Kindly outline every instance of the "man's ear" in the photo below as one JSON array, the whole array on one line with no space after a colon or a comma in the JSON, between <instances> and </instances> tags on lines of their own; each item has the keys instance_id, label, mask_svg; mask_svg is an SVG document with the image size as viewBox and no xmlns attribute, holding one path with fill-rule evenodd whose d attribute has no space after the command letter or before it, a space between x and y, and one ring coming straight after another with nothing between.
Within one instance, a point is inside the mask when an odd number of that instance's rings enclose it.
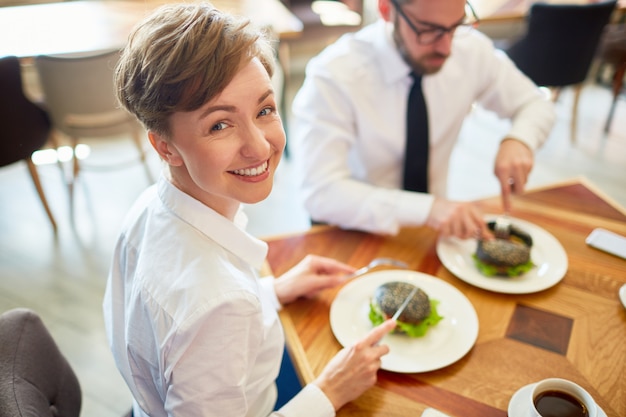
<instances>
[{"instance_id":1,"label":"man's ear","mask_svg":"<svg viewBox=\"0 0 626 417\"><path fill-rule=\"evenodd\" d=\"M387 22L391 21L391 7L390 0L378 0L378 8L380 16Z\"/></svg>"},{"instance_id":2,"label":"man's ear","mask_svg":"<svg viewBox=\"0 0 626 417\"><path fill-rule=\"evenodd\" d=\"M159 134L152 131L148 131L148 137L150 142L152 146L162 159L170 165L173 166L179 166L183 164L182 159L175 146L166 138Z\"/></svg>"}]
</instances>

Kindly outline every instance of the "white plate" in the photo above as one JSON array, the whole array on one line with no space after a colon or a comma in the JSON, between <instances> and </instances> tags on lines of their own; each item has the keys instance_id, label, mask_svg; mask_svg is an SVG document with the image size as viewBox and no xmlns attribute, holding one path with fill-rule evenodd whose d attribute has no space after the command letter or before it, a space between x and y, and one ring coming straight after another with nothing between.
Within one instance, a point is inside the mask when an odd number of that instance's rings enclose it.
<instances>
[{"instance_id":1,"label":"white plate","mask_svg":"<svg viewBox=\"0 0 626 417\"><path fill-rule=\"evenodd\" d=\"M536 383L532 383L521 388L513 394L509 403L508 408L508 417L531 417L531 413L529 411L529 400L532 390ZM604 411L601 407L596 404L598 412L596 417L608 417Z\"/></svg>"},{"instance_id":2,"label":"white plate","mask_svg":"<svg viewBox=\"0 0 626 417\"><path fill-rule=\"evenodd\" d=\"M530 234L533 240L533 246L531 250L531 259L535 266L532 270L517 277L486 277L477 270L472 257L476 250L477 243L475 239L460 239L452 237L445 238L441 237L437 241L437 253L444 266L452 273L460 279L474 286L499 293L524 294L542 291L555 285L563 278L568 268L568 260L566 252L558 240L548 232L540 227L519 219L511 219L512 222ZM496 216L489 216L486 220L494 219Z\"/></svg>"},{"instance_id":3,"label":"white plate","mask_svg":"<svg viewBox=\"0 0 626 417\"><path fill-rule=\"evenodd\" d=\"M432 276L418 272L402 270L386 270L367 274L347 284L337 295L331 306L330 313L330 322L332 330L339 343L344 346L350 346L363 337L373 328L368 316L370 301L377 287L389 281L404 281L418 286L433 299L439 301L437 308L438 312L443 318L437 325L430 328L424 337L414 338L399 334L389 334L381 341L390 347L390 352L382 358L382 369L402 373L426 372L442 368L455 362L464 356L474 346L478 333L478 319L474 308L468 299L456 288L444 281Z\"/></svg>"}]
</instances>

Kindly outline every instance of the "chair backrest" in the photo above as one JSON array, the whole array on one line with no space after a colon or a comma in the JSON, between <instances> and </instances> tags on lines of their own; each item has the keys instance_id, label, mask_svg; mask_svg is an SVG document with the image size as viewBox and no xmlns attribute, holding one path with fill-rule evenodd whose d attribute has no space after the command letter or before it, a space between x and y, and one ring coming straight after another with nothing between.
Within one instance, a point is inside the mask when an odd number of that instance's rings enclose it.
<instances>
[{"instance_id":1,"label":"chair backrest","mask_svg":"<svg viewBox=\"0 0 626 417\"><path fill-rule=\"evenodd\" d=\"M596 3L582 4L558 4L534 3L530 9L526 35L510 47L506 52L521 70L539 86L561 87L580 83L585 80L595 54L603 29L608 22L616 4L615 0Z\"/></svg>"},{"instance_id":2,"label":"chair backrest","mask_svg":"<svg viewBox=\"0 0 626 417\"><path fill-rule=\"evenodd\" d=\"M72 137L101 137L127 133L131 127L136 128L138 124L133 116L119 106L114 89L114 70L120 56L118 49L89 55L81 54L46 56L36 56L35 61L45 99L46 107L51 115L54 126L62 132Z\"/></svg>"},{"instance_id":3,"label":"chair backrest","mask_svg":"<svg viewBox=\"0 0 626 417\"><path fill-rule=\"evenodd\" d=\"M0 166L4 166L30 157L33 152L41 148L46 142L50 133L51 123L47 113L24 94L20 63L17 57L9 56L0 59Z\"/></svg>"},{"instance_id":4,"label":"chair backrest","mask_svg":"<svg viewBox=\"0 0 626 417\"><path fill-rule=\"evenodd\" d=\"M40 417L49 416L78 417L80 413L82 393L77 377L38 315L29 309L15 309L4 313L0 317L0 417Z\"/></svg>"}]
</instances>

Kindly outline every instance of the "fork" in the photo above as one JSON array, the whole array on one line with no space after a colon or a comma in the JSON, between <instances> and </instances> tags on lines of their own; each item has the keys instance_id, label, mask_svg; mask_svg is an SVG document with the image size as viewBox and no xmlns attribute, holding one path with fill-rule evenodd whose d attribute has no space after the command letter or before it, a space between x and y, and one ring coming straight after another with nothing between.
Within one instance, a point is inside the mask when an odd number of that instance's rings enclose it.
<instances>
[{"instance_id":1,"label":"fork","mask_svg":"<svg viewBox=\"0 0 626 417\"><path fill-rule=\"evenodd\" d=\"M493 232L495 237L499 239L508 239L510 235L511 226L511 222L506 214L498 216L495 220L494 228Z\"/></svg>"},{"instance_id":2,"label":"fork","mask_svg":"<svg viewBox=\"0 0 626 417\"><path fill-rule=\"evenodd\" d=\"M382 265L393 266L400 268L407 269L409 265L404 262L396 259L390 258L375 258L366 265L367 266L362 267L346 277L346 279L350 279L364 274L368 272L372 269Z\"/></svg>"}]
</instances>

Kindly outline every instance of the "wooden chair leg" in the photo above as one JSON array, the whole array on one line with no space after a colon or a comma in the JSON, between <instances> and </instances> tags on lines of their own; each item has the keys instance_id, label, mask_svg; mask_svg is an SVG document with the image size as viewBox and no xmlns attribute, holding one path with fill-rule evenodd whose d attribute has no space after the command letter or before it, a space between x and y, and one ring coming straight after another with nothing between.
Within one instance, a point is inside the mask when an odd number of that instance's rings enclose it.
<instances>
[{"instance_id":1,"label":"wooden chair leg","mask_svg":"<svg viewBox=\"0 0 626 417\"><path fill-rule=\"evenodd\" d=\"M56 154L56 164L59 169L63 183L67 186L68 180L65 172L65 168L63 163L59 157L59 153L58 155L60 144L57 132L53 129L49 137L48 142L48 146L55 150Z\"/></svg>"},{"instance_id":2,"label":"wooden chair leg","mask_svg":"<svg viewBox=\"0 0 626 417\"><path fill-rule=\"evenodd\" d=\"M76 149L78 145L78 138L72 137L72 154L73 168L71 181L73 185L76 181L79 175L80 169L80 163L78 158L76 154Z\"/></svg>"},{"instance_id":3,"label":"wooden chair leg","mask_svg":"<svg viewBox=\"0 0 626 417\"><path fill-rule=\"evenodd\" d=\"M73 225L74 219L74 205L76 185L79 176L80 170L80 164L79 159L76 154L76 150L78 143L78 138L74 137L71 137L72 159L72 172L67 181L69 201L70 218Z\"/></svg>"},{"instance_id":4,"label":"wooden chair leg","mask_svg":"<svg viewBox=\"0 0 626 417\"><path fill-rule=\"evenodd\" d=\"M581 92L583 87L583 82L574 86L575 91L574 92L573 104L572 109L571 124L570 128L571 130L570 134L572 143L576 143L577 135L577 124L578 106Z\"/></svg>"},{"instance_id":5,"label":"wooden chair leg","mask_svg":"<svg viewBox=\"0 0 626 417\"><path fill-rule=\"evenodd\" d=\"M27 158L26 160L30 174L38 194L50 221L55 233L57 233L57 225L53 215L49 206L42 186L40 180L37 169L31 158Z\"/></svg>"},{"instance_id":6,"label":"wooden chair leg","mask_svg":"<svg viewBox=\"0 0 626 417\"><path fill-rule=\"evenodd\" d=\"M616 70L613 78L612 89L613 97L611 105L604 129L604 133L608 133L610 128L615 109L619 94L620 94L623 86L623 79L626 73L626 62L623 62Z\"/></svg>"}]
</instances>

